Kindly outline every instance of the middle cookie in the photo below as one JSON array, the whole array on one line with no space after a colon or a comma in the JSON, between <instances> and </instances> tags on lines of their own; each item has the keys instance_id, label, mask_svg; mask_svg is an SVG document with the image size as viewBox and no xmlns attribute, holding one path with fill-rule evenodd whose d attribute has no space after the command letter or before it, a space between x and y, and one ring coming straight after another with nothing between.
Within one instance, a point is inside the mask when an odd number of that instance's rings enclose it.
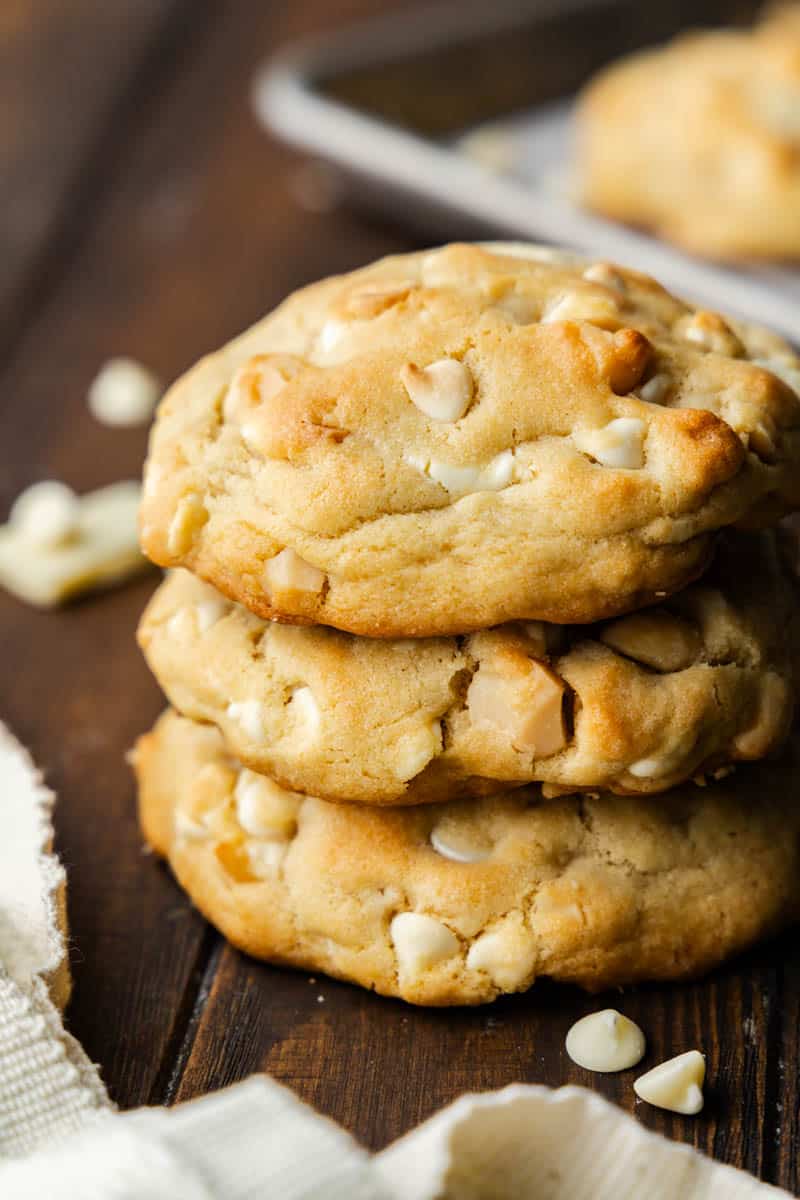
<instances>
[{"instance_id":1,"label":"middle cookie","mask_svg":"<svg viewBox=\"0 0 800 1200\"><path fill-rule=\"evenodd\" d=\"M289 788L333 800L374 804L416 804L489 793L539 780L550 794L589 789L644 794L666 790L687 778L771 753L785 737L792 715L797 639L795 590L774 533L736 533L722 539L714 565L703 580L654 608L598 625L577 627L514 623L462 637L407 640L366 639L326 628L282 625L260 619L184 571L173 572L155 594L138 630L142 650L171 703L187 717L217 724L238 760Z\"/></svg>"}]
</instances>

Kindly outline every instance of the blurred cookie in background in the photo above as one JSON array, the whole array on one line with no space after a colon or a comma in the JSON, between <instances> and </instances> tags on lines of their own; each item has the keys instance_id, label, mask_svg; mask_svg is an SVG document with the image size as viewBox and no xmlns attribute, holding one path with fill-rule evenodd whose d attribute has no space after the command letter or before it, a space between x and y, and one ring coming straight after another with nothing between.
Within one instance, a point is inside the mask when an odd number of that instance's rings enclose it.
<instances>
[{"instance_id":1,"label":"blurred cookie in background","mask_svg":"<svg viewBox=\"0 0 800 1200\"><path fill-rule=\"evenodd\" d=\"M578 107L578 150L582 203L606 216L648 228L694 253L721 259L800 259L800 3L769 8L754 29L708 31L680 36L668 45L632 55L603 71L585 89Z\"/></svg>"}]
</instances>

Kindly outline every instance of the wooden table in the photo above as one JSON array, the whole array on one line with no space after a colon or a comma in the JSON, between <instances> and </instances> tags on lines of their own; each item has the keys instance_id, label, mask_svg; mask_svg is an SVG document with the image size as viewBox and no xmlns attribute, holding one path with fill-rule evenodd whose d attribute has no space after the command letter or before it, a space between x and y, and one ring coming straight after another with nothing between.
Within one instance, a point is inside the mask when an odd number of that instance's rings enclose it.
<instances>
[{"instance_id":1,"label":"wooden table","mask_svg":"<svg viewBox=\"0 0 800 1200\"><path fill-rule=\"evenodd\" d=\"M156 580L152 578L54 614L39 614L0 596L0 712L43 765L59 794L58 847L69 870L74 994L68 1020L122 1106L180 1101L265 1070L377 1148L465 1090L493 1088L516 1080L586 1084L634 1112L631 1072L608 1078L588 1076L565 1058L564 1034L575 1017L608 1003L619 1004L648 1031L651 1062L697 1045L708 1055L709 1100L699 1119L679 1119L642 1106L635 1110L643 1123L794 1190L800 1188L798 1073L800 958L796 935L770 943L699 984L592 998L544 983L529 993L477 1011L419 1011L341 984L256 964L228 948L191 907L166 870L143 852L125 751L163 704L133 643L136 620ZM4 0L0 8L0 353L0 504L3 512L19 490L36 478L56 476L83 490L140 472L146 434L105 428L86 415L86 387L102 360L120 351L140 357L168 380L261 314L295 285L413 244L405 234L317 204L297 160L265 137L252 118L248 95L254 68L278 43L374 9L369 0L295 0L294 4L165 0L104 4L91 0Z\"/></svg>"}]
</instances>

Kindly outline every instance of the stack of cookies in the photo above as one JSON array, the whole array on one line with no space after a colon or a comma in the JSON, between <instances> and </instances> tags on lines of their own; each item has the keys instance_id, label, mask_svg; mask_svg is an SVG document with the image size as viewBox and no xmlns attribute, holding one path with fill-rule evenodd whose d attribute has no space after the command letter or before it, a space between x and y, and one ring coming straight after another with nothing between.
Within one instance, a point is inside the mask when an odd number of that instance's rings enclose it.
<instances>
[{"instance_id":1,"label":"stack of cookies","mask_svg":"<svg viewBox=\"0 0 800 1200\"><path fill-rule=\"evenodd\" d=\"M790 549L774 522L800 505L800 359L768 332L689 307L634 271L514 244L450 247L397 258L309 287L177 383L161 404L146 469L141 531L145 553L171 571L143 615L139 641L172 706L134 751L144 831L201 910L240 948L271 961L324 972L421 1004L476 1003L528 987L539 974L593 988L696 974L800 914L800 817L789 734L796 685L797 619Z\"/></svg>"}]
</instances>

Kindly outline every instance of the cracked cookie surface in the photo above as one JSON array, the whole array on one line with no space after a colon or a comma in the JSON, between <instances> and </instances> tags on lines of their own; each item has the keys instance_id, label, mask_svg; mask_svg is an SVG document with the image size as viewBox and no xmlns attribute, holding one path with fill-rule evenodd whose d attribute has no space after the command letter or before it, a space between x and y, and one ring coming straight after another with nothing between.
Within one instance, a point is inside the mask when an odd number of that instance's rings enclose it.
<instances>
[{"instance_id":1,"label":"cracked cookie surface","mask_svg":"<svg viewBox=\"0 0 800 1200\"><path fill-rule=\"evenodd\" d=\"M636 54L607 68L587 88L578 107L580 188L584 202L607 216L648 227L698 254L726 258L800 259L800 159L796 151L800 132L800 5L794 4L770 13L753 31L731 30L685 34L666 46Z\"/></svg>"},{"instance_id":2,"label":"cracked cookie surface","mask_svg":"<svg viewBox=\"0 0 800 1200\"><path fill-rule=\"evenodd\" d=\"M775 533L728 533L721 538L715 562L705 578L655 608L587 628L516 623L458 638L403 640L362 638L323 627L299 627L264 621L184 571L176 571L161 585L142 618L138 640L169 701L187 717L216 723L239 761L288 787L332 800L377 804L415 804L495 791L537 781L568 790L605 789L626 793L660 792L699 772L714 772L740 760L762 757L780 745L791 720L798 650L797 591Z\"/></svg>"},{"instance_id":3,"label":"cracked cookie surface","mask_svg":"<svg viewBox=\"0 0 800 1200\"><path fill-rule=\"evenodd\" d=\"M146 468L141 534L144 551L161 566L185 566L259 615L382 637L458 634L519 618L576 624L608 617L654 602L690 582L707 565L716 531L727 525L767 523L800 503L800 398L788 383L800 362L780 338L686 306L639 273L530 248L457 246L392 258L299 291L242 337L200 363L171 389L159 409Z\"/></svg>"},{"instance_id":4,"label":"cracked cookie surface","mask_svg":"<svg viewBox=\"0 0 800 1200\"><path fill-rule=\"evenodd\" d=\"M167 712L134 750L143 831L203 913L239 948L260 958L331 975L422 1005L474 1004L527 988L541 975L594 990L641 981L689 977L704 971L800 915L800 807L796 803L797 769L792 761L741 770L734 778L703 788L691 784L654 799L606 795L542 801L536 788L444 805L386 809L346 806L286 792L232 761L217 730Z\"/></svg>"}]
</instances>

